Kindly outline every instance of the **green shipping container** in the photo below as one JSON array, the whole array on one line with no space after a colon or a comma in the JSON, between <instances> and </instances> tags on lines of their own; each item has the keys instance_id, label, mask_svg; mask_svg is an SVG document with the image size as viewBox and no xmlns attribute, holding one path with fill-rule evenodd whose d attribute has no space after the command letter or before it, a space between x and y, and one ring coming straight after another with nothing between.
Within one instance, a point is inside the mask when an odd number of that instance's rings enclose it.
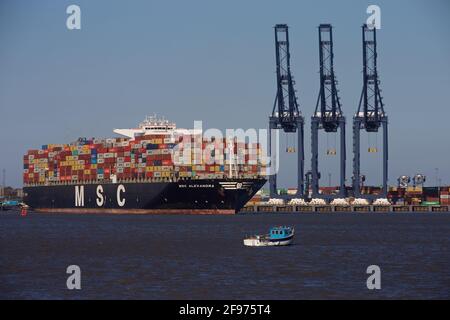
<instances>
[{"instance_id":1,"label":"green shipping container","mask_svg":"<svg viewBox=\"0 0 450 320\"><path fill-rule=\"evenodd\" d=\"M440 202L438 201L424 201L423 200L422 205L426 206L439 205L440 205Z\"/></svg>"}]
</instances>

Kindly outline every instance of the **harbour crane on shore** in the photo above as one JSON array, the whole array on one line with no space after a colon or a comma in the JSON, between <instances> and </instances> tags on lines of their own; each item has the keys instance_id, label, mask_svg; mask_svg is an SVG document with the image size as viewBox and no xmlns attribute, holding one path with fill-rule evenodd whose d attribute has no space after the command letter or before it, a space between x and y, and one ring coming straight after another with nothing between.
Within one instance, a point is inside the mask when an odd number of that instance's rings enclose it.
<instances>
[{"instance_id":1,"label":"harbour crane on shore","mask_svg":"<svg viewBox=\"0 0 450 320\"><path fill-rule=\"evenodd\" d=\"M286 134L297 133L297 197L303 197L304 193L304 119L299 109L296 94L294 87L295 82L291 73L290 66L290 55L288 26L285 24L277 24L274 28L275 32L276 66L277 90L272 113L269 119L269 154L271 158L271 163L272 171L269 176L270 192L271 197L277 196L277 171L276 154L273 153L278 151L278 147L276 144L277 138L273 139L272 134L276 130L282 129ZM287 147L287 152L295 152L295 148L291 148ZM275 140L274 148L271 146Z\"/></svg>"},{"instance_id":2,"label":"harbour crane on shore","mask_svg":"<svg viewBox=\"0 0 450 320\"><path fill-rule=\"evenodd\" d=\"M312 184L312 198L321 198L325 197L330 198L337 197L334 195L323 195L319 194L319 186L320 174L318 166L318 148L319 142L318 137L319 130L323 129L327 133L336 133L339 128L340 136L340 188L338 197L345 197L346 193L345 182L346 158L345 131L346 120L343 114L337 88L337 81L334 72L334 64L333 41L332 26L329 24L322 24L318 27L319 35L320 80L320 89L314 114L311 119L311 141L312 155L311 162ZM336 154L335 148L331 151L327 150L328 154Z\"/></svg>"},{"instance_id":3,"label":"harbour crane on shore","mask_svg":"<svg viewBox=\"0 0 450 320\"><path fill-rule=\"evenodd\" d=\"M373 132L377 133L382 126L383 138L382 160L383 166L382 179L382 193L376 197L387 197L388 165L388 117L384 110L384 105L379 86L380 83L377 68L377 47L376 28L363 24L362 29L363 57L363 87L357 112L354 116L353 121L353 175L352 180L355 197L369 197L372 195L361 195L360 170L360 134L362 129L369 133ZM369 147L369 152L376 152L377 150Z\"/></svg>"}]
</instances>

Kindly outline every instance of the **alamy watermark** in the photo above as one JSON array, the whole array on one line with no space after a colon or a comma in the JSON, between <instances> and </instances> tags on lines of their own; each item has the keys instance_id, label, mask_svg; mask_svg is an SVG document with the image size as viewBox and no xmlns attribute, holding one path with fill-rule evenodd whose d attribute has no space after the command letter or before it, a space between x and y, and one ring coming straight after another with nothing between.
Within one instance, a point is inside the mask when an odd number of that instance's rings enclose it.
<instances>
[{"instance_id":1,"label":"alamy watermark","mask_svg":"<svg viewBox=\"0 0 450 320\"><path fill-rule=\"evenodd\" d=\"M66 25L67 29L72 30L80 30L81 28L81 8L77 5L69 5L66 10L66 13L70 15L66 18Z\"/></svg>"},{"instance_id":2,"label":"alamy watermark","mask_svg":"<svg viewBox=\"0 0 450 320\"><path fill-rule=\"evenodd\" d=\"M369 290L380 290L381 288L381 270L379 266L377 265L371 265L367 267L366 273L371 275L367 278L366 285Z\"/></svg>"},{"instance_id":3,"label":"alamy watermark","mask_svg":"<svg viewBox=\"0 0 450 320\"><path fill-rule=\"evenodd\" d=\"M79 266L77 265L71 265L67 267L66 272L66 273L71 275L67 278L66 284L67 288L67 289L72 290L76 289L77 290L81 290L81 270Z\"/></svg>"},{"instance_id":4,"label":"alamy watermark","mask_svg":"<svg viewBox=\"0 0 450 320\"><path fill-rule=\"evenodd\" d=\"M373 28L377 29L381 29L381 10L379 6L377 5L369 5L366 10L366 13L371 15L367 18L366 23L369 29L373 29Z\"/></svg>"},{"instance_id":5,"label":"alamy watermark","mask_svg":"<svg viewBox=\"0 0 450 320\"><path fill-rule=\"evenodd\" d=\"M266 129L260 129L250 128L246 130L240 128L236 129L226 129L224 134L220 129L212 128L203 131L202 121L194 121L194 130L178 130L174 135L174 141L176 144L172 150L172 162L176 165L180 166L185 165L252 165L259 166L264 169L265 174L272 175L278 173L279 153L279 130L271 130L270 133L271 138L269 142L269 131Z\"/></svg>"}]
</instances>

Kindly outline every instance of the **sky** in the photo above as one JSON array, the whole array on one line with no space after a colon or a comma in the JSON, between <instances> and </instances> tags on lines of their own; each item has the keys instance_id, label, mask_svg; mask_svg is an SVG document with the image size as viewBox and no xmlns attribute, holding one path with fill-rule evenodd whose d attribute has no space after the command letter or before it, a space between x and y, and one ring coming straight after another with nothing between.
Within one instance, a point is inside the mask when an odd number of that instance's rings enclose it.
<instances>
[{"instance_id":1,"label":"sky","mask_svg":"<svg viewBox=\"0 0 450 320\"><path fill-rule=\"evenodd\" d=\"M147 115L156 114L176 122L178 127L191 128L195 120L203 120L203 128L267 128L276 90L273 25L284 22L290 26L291 63L301 111L305 117L305 170L310 169L310 118L314 110L319 87L319 66L317 25L327 23L333 24L335 68L343 111L347 118L347 184L351 183L352 149L351 120L357 108L362 86L361 26L367 19L366 7L373 3L381 7L381 28L378 32L378 61L382 92L389 119L389 183L394 186L398 176L422 173L428 177L428 185L435 185L437 172L442 184L450 184L450 111L448 99L450 84L450 4L447 0L345 1L320 0L314 1L234 1L157 1L51 0L45 1L1 0L0 8L0 168L6 170L6 185L22 186L22 158L26 151L48 143L66 143L81 137L111 137L113 128L133 128ZM362 134L362 169L369 185L381 182L381 154L367 154L368 145L381 147L382 136ZM328 185L329 173L333 186L338 183L338 157L326 156L326 147L333 147L338 138L321 133L319 167L322 174L321 185ZM296 154L286 154L282 147L279 186L295 186ZM81 30L68 30L66 26L66 9L71 3L81 7Z\"/></svg>"}]
</instances>

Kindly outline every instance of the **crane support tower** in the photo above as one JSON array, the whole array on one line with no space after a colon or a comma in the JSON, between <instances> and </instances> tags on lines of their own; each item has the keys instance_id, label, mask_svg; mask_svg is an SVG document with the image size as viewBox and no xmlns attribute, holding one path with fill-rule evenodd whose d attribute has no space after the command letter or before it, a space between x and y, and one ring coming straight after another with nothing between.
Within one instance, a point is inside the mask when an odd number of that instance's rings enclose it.
<instances>
[{"instance_id":1,"label":"crane support tower","mask_svg":"<svg viewBox=\"0 0 450 320\"><path fill-rule=\"evenodd\" d=\"M329 24L322 24L318 27L319 35L320 80L320 89L317 101L315 112L311 119L311 138L312 158L311 162L312 184L312 198L326 198L345 197L346 193L345 183L346 157L345 132L345 127L346 121L342 111L340 101L338 96L337 83L334 72L334 63L332 26ZM319 194L319 186L320 174L318 166L318 143L319 145L318 134L320 129L323 129L326 133L337 132L339 128L340 136L340 189L338 195L325 195Z\"/></svg>"},{"instance_id":2,"label":"crane support tower","mask_svg":"<svg viewBox=\"0 0 450 320\"><path fill-rule=\"evenodd\" d=\"M356 197L374 198L370 195L361 195L360 149L360 134L362 129L368 132L378 132L382 126L383 138L382 160L383 164L382 193L376 197L387 197L388 165L388 118L384 110L384 106L379 86L380 82L378 77L377 64L377 49L376 28L371 28L365 24L362 27L363 57L363 87L357 112L353 119L353 151L354 155L353 162L353 175L352 180L354 193Z\"/></svg>"},{"instance_id":3,"label":"crane support tower","mask_svg":"<svg viewBox=\"0 0 450 320\"><path fill-rule=\"evenodd\" d=\"M272 168L277 165L274 161L273 152L278 152L272 149L272 131L282 129L286 134L293 133L297 133L297 190L296 197L303 197L304 193L303 179L304 171L304 118L300 112L294 87L295 82L291 73L290 66L290 55L288 26L285 24L278 24L274 26L275 34L276 71L277 83L277 88L275 100L272 113L269 119L269 151L272 161ZM269 176L270 192L270 196L273 197L277 196L277 175L275 171Z\"/></svg>"}]
</instances>

